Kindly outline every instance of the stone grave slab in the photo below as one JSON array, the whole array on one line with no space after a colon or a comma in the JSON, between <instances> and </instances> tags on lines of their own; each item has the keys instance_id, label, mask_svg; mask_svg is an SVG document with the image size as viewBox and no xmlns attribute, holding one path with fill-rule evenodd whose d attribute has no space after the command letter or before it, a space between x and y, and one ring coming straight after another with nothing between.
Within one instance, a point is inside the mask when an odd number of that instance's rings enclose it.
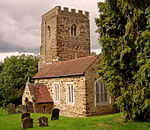
<instances>
[{"instance_id":1,"label":"stone grave slab","mask_svg":"<svg viewBox=\"0 0 150 130\"><path fill-rule=\"evenodd\" d=\"M53 108L51 114L51 120L59 120L59 114L60 110L57 108Z\"/></svg>"},{"instance_id":2,"label":"stone grave slab","mask_svg":"<svg viewBox=\"0 0 150 130\"><path fill-rule=\"evenodd\" d=\"M26 105L19 105L18 108L19 106L19 111L22 113L26 113L27 111Z\"/></svg>"},{"instance_id":3,"label":"stone grave slab","mask_svg":"<svg viewBox=\"0 0 150 130\"><path fill-rule=\"evenodd\" d=\"M26 106L27 108L27 112L29 112L33 113L34 111L33 107L33 103L31 102L27 102Z\"/></svg>"},{"instance_id":4,"label":"stone grave slab","mask_svg":"<svg viewBox=\"0 0 150 130\"><path fill-rule=\"evenodd\" d=\"M33 128L33 119L32 119L29 117L22 119L22 128L25 129L29 128Z\"/></svg>"},{"instance_id":5,"label":"stone grave slab","mask_svg":"<svg viewBox=\"0 0 150 130\"><path fill-rule=\"evenodd\" d=\"M44 127L48 126L48 118L46 117L41 117L37 120L39 120L39 127Z\"/></svg>"},{"instance_id":6,"label":"stone grave slab","mask_svg":"<svg viewBox=\"0 0 150 130\"><path fill-rule=\"evenodd\" d=\"M21 116L21 118L22 120L26 118L30 118L30 113L23 113Z\"/></svg>"},{"instance_id":7,"label":"stone grave slab","mask_svg":"<svg viewBox=\"0 0 150 130\"><path fill-rule=\"evenodd\" d=\"M15 104L11 103L10 102L7 106L8 114L12 114L16 113L15 106Z\"/></svg>"}]
</instances>

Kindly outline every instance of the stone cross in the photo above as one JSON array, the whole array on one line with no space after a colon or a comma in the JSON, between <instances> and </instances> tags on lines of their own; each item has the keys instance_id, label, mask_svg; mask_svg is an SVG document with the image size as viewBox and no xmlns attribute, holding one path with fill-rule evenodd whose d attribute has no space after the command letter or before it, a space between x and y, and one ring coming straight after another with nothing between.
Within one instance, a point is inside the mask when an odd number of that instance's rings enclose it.
<instances>
[{"instance_id":1,"label":"stone cross","mask_svg":"<svg viewBox=\"0 0 150 130\"><path fill-rule=\"evenodd\" d=\"M15 108L15 104L11 103L10 102L7 106L8 114L12 114L16 113Z\"/></svg>"},{"instance_id":2,"label":"stone cross","mask_svg":"<svg viewBox=\"0 0 150 130\"><path fill-rule=\"evenodd\" d=\"M53 108L51 114L51 120L58 120L59 118L59 111L61 111L57 108Z\"/></svg>"},{"instance_id":3,"label":"stone cross","mask_svg":"<svg viewBox=\"0 0 150 130\"><path fill-rule=\"evenodd\" d=\"M33 128L33 119L32 119L29 117L22 119L22 128L25 129L29 128Z\"/></svg>"},{"instance_id":4,"label":"stone cross","mask_svg":"<svg viewBox=\"0 0 150 130\"><path fill-rule=\"evenodd\" d=\"M24 113L21 115L21 119L30 118L30 113Z\"/></svg>"},{"instance_id":5,"label":"stone cross","mask_svg":"<svg viewBox=\"0 0 150 130\"><path fill-rule=\"evenodd\" d=\"M43 109L44 113L46 110L46 106L44 104Z\"/></svg>"},{"instance_id":6,"label":"stone cross","mask_svg":"<svg viewBox=\"0 0 150 130\"><path fill-rule=\"evenodd\" d=\"M41 117L37 120L39 120L39 127L43 127L48 126L48 118L46 117Z\"/></svg>"},{"instance_id":7,"label":"stone cross","mask_svg":"<svg viewBox=\"0 0 150 130\"><path fill-rule=\"evenodd\" d=\"M27 102L26 106L27 108L27 112L29 112L33 113L34 111L33 107L33 103L31 102Z\"/></svg>"}]
</instances>

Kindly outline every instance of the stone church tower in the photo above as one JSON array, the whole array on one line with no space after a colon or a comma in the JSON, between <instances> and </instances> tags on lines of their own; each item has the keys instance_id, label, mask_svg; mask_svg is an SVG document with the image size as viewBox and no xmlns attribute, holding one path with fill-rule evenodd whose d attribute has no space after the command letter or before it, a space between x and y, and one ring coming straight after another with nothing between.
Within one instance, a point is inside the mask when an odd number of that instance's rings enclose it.
<instances>
[{"instance_id":1,"label":"stone church tower","mask_svg":"<svg viewBox=\"0 0 150 130\"><path fill-rule=\"evenodd\" d=\"M88 11L83 13L80 9L78 12L74 9L71 9L71 11L68 10L68 8L61 9L61 7L57 6L43 15L42 17L41 32L41 39L40 56L39 67L40 69L43 65L50 64L57 61L61 61L68 60L80 57L84 57L90 55L90 36L89 15Z\"/></svg>"}]
</instances>

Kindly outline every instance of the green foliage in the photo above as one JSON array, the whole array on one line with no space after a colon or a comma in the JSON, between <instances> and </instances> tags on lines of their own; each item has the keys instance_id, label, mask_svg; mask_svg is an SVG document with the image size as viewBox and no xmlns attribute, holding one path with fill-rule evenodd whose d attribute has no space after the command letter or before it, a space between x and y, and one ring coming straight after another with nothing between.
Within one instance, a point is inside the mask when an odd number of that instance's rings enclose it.
<instances>
[{"instance_id":1,"label":"green foliage","mask_svg":"<svg viewBox=\"0 0 150 130\"><path fill-rule=\"evenodd\" d=\"M0 74L3 68L3 64L4 63L0 62Z\"/></svg>"},{"instance_id":2,"label":"green foliage","mask_svg":"<svg viewBox=\"0 0 150 130\"><path fill-rule=\"evenodd\" d=\"M10 102L12 102L16 104L17 105L21 103L21 99L23 92L25 84L28 78L30 78L31 83L32 81L32 76L37 72L38 64L38 59L36 56L28 55L23 55L19 56L14 56L5 59L3 65L2 70L0 73L0 105L4 105Z\"/></svg>"},{"instance_id":3,"label":"green foliage","mask_svg":"<svg viewBox=\"0 0 150 130\"><path fill-rule=\"evenodd\" d=\"M116 102L120 108L124 111L127 119L144 120L150 119L150 4L149 0L137 0L139 1L131 0L106 0L105 3L101 2L98 3L99 9L99 14L100 12L99 18L96 19L96 23L98 27L97 31L100 35L100 43L102 47L102 60L100 64L102 68L99 72L104 78L104 82L109 86L110 94L116 98Z\"/></svg>"},{"instance_id":4,"label":"green foliage","mask_svg":"<svg viewBox=\"0 0 150 130\"><path fill-rule=\"evenodd\" d=\"M91 52L90 56L91 55L92 56L96 56L96 52Z\"/></svg>"}]
</instances>

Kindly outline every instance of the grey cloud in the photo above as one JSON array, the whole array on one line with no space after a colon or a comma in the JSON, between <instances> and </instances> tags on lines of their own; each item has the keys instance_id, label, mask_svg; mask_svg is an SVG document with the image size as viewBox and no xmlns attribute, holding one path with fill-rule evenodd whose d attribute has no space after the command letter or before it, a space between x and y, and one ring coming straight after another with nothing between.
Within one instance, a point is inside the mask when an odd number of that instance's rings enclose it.
<instances>
[{"instance_id":1,"label":"grey cloud","mask_svg":"<svg viewBox=\"0 0 150 130\"><path fill-rule=\"evenodd\" d=\"M4 41L0 40L0 52L28 52L35 53L39 53L39 47L32 48L30 47L24 48L26 47L20 47L22 46L12 44Z\"/></svg>"},{"instance_id":2,"label":"grey cloud","mask_svg":"<svg viewBox=\"0 0 150 130\"><path fill-rule=\"evenodd\" d=\"M94 19L99 16L98 15L97 2L99 2L99 0L93 0L91 3L91 0L87 0L85 3L85 0L73 0L75 1L69 0L19 0L4 0L0 1L0 14L1 18L0 23L0 52L18 51L19 52L25 51L26 52L35 52L33 51L39 52L39 48L40 44L40 31L41 15L49 10L54 7L60 5L58 6L73 8L88 11L90 12L91 30L91 47L92 49L96 49L100 48L98 41L98 34L95 33L96 28Z\"/></svg>"}]
</instances>

